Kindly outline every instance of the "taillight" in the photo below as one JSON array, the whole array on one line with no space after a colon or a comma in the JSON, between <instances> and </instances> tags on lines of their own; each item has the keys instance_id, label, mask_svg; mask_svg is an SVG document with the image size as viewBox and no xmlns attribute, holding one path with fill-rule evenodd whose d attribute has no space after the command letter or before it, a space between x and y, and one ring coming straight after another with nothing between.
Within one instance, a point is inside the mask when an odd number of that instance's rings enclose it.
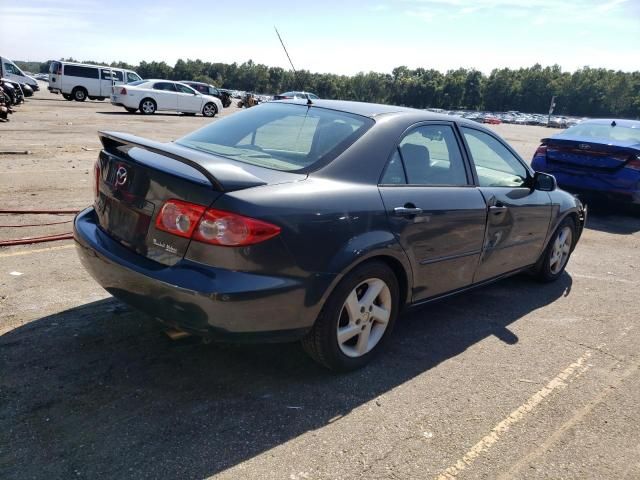
<instances>
[{"instance_id":1,"label":"taillight","mask_svg":"<svg viewBox=\"0 0 640 480\"><path fill-rule=\"evenodd\" d=\"M245 246L255 244L269 239L279 234L281 230L279 226L233 213L210 208L177 200L169 200L163 206L156 219L156 228L163 231L204 243L225 246Z\"/></svg>"},{"instance_id":2,"label":"taillight","mask_svg":"<svg viewBox=\"0 0 640 480\"><path fill-rule=\"evenodd\" d=\"M194 233L193 239L202 242L218 245L229 246L244 246L259 243L280 234L280 227L258 220L228 212L212 209L207 209L199 223L198 227Z\"/></svg>"},{"instance_id":3,"label":"taillight","mask_svg":"<svg viewBox=\"0 0 640 480\"><path fill-rule=\"evenodd\" d=\"M640 171L640 156L636 156L635 158L631 158L625 165L625 168L627 168L635 170Z\"/></svg>"},{"instance_id":4,"label":"taillight","mask_svg":"<svg viewBox=\"0 0 640 480\"><path fill-rule=\"evenodd\" d=\"M101 173L100 164L97 160L94 164L94 182L93 186L94 194L94 198L97 199L99 195L99 189Z\"/></svg>"},{"instance_id":5,"label":"taillight","mask_svg":"<svg viewBox=\"0 0 640 480\"><path fill-rule=\"evenodd\" d=\"M538 156L538 155L542 156L546 156L547 151L547 147L544 143L537 148L537 149L534 155L534 156Z\"/></svg>"},{"instance_id":6,"label":"taillight","mask_svg":"<svg viewBox=\"0 0 640 480\"><path fill-rule=\"evenodd\" d=\"M169 200L163 206L156 219L156 228L173 234L179 236L187 238L191 237L199 221L206 209L206 207L177 200Z\"/></svg>"},{"instance_id":7,"label":"taillight","mask_svg":"<svg viewBox=\"0 0 640 480\"><path fill-rule=\"evenodd\" d=\"M125 89L124 87L120 89L120 94L122 95L126 95L127 93L126 87Z\"/></svg>"}]
</instances>

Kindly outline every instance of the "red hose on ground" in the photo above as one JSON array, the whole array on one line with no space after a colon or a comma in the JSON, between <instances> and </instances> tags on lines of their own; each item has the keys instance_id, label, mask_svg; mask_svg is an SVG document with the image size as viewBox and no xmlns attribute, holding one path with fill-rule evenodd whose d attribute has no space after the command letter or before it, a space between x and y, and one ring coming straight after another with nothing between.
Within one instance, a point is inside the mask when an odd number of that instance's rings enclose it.
<instances>
[{"instance_id":1,"label":"red hose on ground","mask_svg":"<svg viewBox=\"0 0 640 480\"><path fill-rule=\"evenodd\" d=\"M72 239L74 234L70 233L63 233L61 234L57 234L45 236L0 241L0 247L22 245L54 241ZM56 215L76 215L80 210L0 210L0 214L23 215L39 214ZM64 221L66 222L56 222L47 224L33 225L20 225L4 226L16 228L30 226L43 226L67 223L71 222Z\"/></svg>"},{"instance_id":2,"label":"red hose on ground","mask_svg":"<svg viewBox=\"0 0 640 480\"><path fill-rule=\"evenodd\" d=\"M80 210L0 210L0 214L49 214L53 215L62 214L77 214Z\"/></svg>"},{"instance_id":3,"label":"red hose on ground","mask_svg":"<svg viewBox=\"0 0 640 480\"><path fill-rule=\"evenodd\" d=\"M69 239L73 238L73 233L65 233L63 234L52 235L40 237L35 237L12 240L0 241L0 247L5 246L12 246L39 243Z\"/></svg>"}]
</instances>

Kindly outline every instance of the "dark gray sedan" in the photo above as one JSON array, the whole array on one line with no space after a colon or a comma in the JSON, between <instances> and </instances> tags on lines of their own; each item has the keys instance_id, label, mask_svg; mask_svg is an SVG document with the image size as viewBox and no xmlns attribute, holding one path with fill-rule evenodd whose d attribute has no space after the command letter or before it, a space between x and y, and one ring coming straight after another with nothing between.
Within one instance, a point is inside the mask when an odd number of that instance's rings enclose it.
<instances>
[{"instance_id":1,"label":"dark gray sedan","mask_svg":"<svg viewBox=\"0 0 640 480\"><path fill-rule=\"evenodd\" d=\"M547 282L560 277L584 227L586 212L577 198L557 188L553 176L534 172L498 135L474 122L412 109L361 103L316 100L273 102L224 118L172 143L159 143L120 133L99 133L104 147L95 166L95 204L75 217L74 231L80 258L91 275L110 293L173 328L210 339L248 341L300 341L313 358L333 370L350 370L366 364L388 341L399 311L526 270Z\"/></svg>"}]
</instances>

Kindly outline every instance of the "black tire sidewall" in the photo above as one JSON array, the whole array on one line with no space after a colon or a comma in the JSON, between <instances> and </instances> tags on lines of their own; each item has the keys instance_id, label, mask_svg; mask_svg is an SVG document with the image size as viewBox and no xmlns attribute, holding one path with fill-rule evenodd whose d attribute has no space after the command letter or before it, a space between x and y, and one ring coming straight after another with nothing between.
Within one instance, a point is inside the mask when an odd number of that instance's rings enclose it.
<instances>
[{"instance_id":1,"label":"black tire sidewall","mask_svg":"<svg viewBox=\"0 0 640 480\"><path fill-rule=\"evenodd\" d=\"M319 318L316 327L320 329L320 342L323 356L331 368L340 371L348 371L358 369L366 364L384 348L393 330L399 309L399 285L394 273L385 263L375 261L363 264L348 274L344 278L332 293L327 301ZM383 336L375 347L365 355L355 358L349 357L342 352L339 346L337 338L337 327L341 311L347 297L358 284L370 278L379 278L386 283L390 291L392 300L392 308L388 324Z\"/></svg>"},{"instance_id":2,"label":"black tire sidewall","mask_svg":"<svg viewBox=\"0 0 640 480\"><path fill-rule=\"evenodd\" d=\"M86 90L82 87L75 87L72 93L73 98L75 101L84 102L87 98L87 94ZM82 98L78 98L78 93L82 93Z\"/></svg>"},{"instance_id":3,"label":"black tire sidewall","mask_svg":"<svg viewBox=\"0 0 640 480\"><path fill-rule=\"evenodd\" d=\"M157 105L154 100L153 100L149 98L144 98L140 103L139 107L139 111L144 115L148 115L155 114L157 110ZM145 112L143 109L143 104L148 101L150 101L153 103L154 107L154 111L152 112Z\"/></svg>"},{"instance_id":4,"label":"black tire sidewall","mask_svg":"<svg viewBox=\"0 0 640 480\"><path fill-rule=\"evenodd\" d=\"M537 274L539 279L545 282L553 282L563 274L569 261L576 242L576 225L574 221L571 217L567 217L557 227L547 246L537 270ZM562 269L558 272L554 274L551 270L550 262L554 243L561 231L566 226L571 227L572 239L572 243L571 250L567 259Z\"/></svg>"},{"instance_id":5,"label":"black tire sidewall","mask_svg":"<svg viewBox=\"0 0 640 480\"><path fill-rule=\"evenodd\" d=\"M215 117L215 116L218 112L217 106L212 102L208 102L203 106L202 115L206 117L211 118ZM205 109L208 105L210 105L213 107L214 111L213 115L207 115L204 113Z\"/></svg>"}]
</instances>

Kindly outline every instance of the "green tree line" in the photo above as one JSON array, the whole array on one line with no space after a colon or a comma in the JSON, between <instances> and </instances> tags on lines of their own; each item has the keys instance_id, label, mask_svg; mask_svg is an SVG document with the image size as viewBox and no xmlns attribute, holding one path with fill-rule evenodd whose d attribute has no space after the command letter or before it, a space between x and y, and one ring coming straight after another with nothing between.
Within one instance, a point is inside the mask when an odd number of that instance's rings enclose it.
<instances>
[{"instance_id":1,"label":"green tree line","mask_svg":"<svg viewBox=\"0 0 640 480\"><path fill-rule=\"evenodd\" d=\"M558 65L543 67L538 64L528 68L510 69L494 69L488 76L474 69L460 68L443 73L433 69L397 67L390 74L371 72L350 76L301 70L294 76L293 72L279 67L271 67L251 61L230 64L179 59L173 67L165 62L141 62L138 66L114 61L110 66L133 69L144 78L203 81L224 88L274 94L290 90L304 90L314 92L322 98L352 100L402 105L419 108L430 108L506 111L512 110L534 113L547 112L552 96L556 96L556 114L593 117L606 116L640 118L640 72L626 72L597 68L585 67L574 72L563 72ZM48 72L48 62L16 62L20 67L33 72ZM82 61L88 63L108 65L100 62Z\"/></svg>"}]
</instances>

